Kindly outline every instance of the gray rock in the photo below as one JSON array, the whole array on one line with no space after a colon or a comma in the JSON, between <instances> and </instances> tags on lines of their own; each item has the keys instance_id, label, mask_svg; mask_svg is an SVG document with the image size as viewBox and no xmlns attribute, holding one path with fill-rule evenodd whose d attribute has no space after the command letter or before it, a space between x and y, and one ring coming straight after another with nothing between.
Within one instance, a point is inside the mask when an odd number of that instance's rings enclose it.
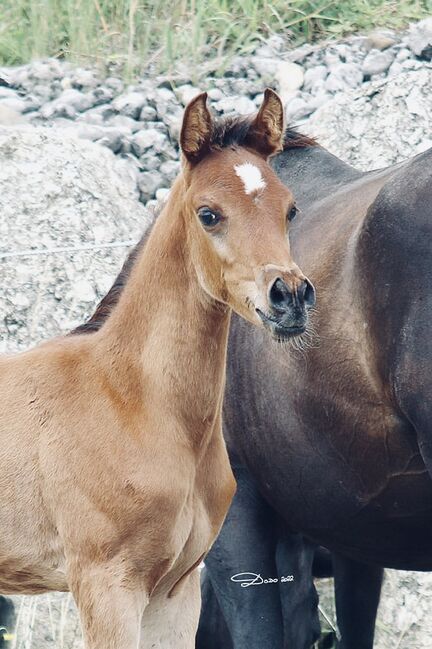
<instances>
[{"instance_id":1,"label":"gray rock","mask_svg":"<svg viewBox=\"0 0 432 649\"><path fill-rule=\"evenodd\" d=\"M2 351L14 351L69 330L72 325L82 322L102 296L95 278L101 274L114 279L127 252L128 246L108 248L100 247L111 243L138 239L149 220L145 209L139 204L135 178L126 165L106 149L71 135L69 131L30 127L0 128L0 263L2 281L0 285L0 347ZM25 256L27 250L40 250L43 254ZM70 250L62 253L48 253L58 247ZM33 646L50 647L55 645L41 643ZM48 628L45 617L40 626ZM1 257L4 253L14 255L10 258ZM89 250L82 249L88 245L96 247Z\"/></svg>"},{"instance_id":2,"label":"gray rock","mask_svg":"<svg viewBox=\"0 0 432 649\"><path fill-rule=\"evenodd\" d=\"M302 97L295 97L285 106L286 117L288 122L298 120L303 118L309 115L314 111L314 107L309 103L305 101Z\"/></svg>"},{"instance_id":3,"label":"gray rock","mask_svg":"<svg viewBox=\"0 0 432 649\"><path fill-rule=\"evenodd\" d=\"M167 126L169 134L173 141L178 141L180 134L180 130L182 122L183 116L183 112L178 106L175 111L167 113L164 118L165 125Z\"/></svg>"},{"instance_id":4,"label":"gray rock","mask_svg":"<svg viewBox=\"0 0 432 649\"><path fill-rule=\"evenodd\" d=\"M408 42L409 48L418 56L420 56L428 60L432 60L432 17L429 17L416 24L412 24L410 27Z\"/></svg>"},{"instance_id":5,"label":"gray rock","mask_svg":"<svg viewBox=\"0 0 432 649\"><path fill-rule=\"evenodd\" d=\"M154 121L157 117L157 113L155 108L151 106L147 105L145 105L142 109L139 117L140 121Z\"/></svg>"},{"instance_id":6,"label":"gray rock","mask_svg":"<svg viewBox=\"0 0 432 649\"><path fill-rule=\"evenodd\" d=\"M200 89L189 84L185 84L180 86L176 88L176 95L180 100L184 107L195 97L201 92Z\"/></svg>"},{"instance_id":7,"label":"gray rock","mask_svg":"<svg viewBox=\"0 0 432 649\"><path fill-rule=\"evenodd\" d=\"M336 155L363 169L369 169L399 162L421 151L430 139L432 131L432 112L430 108L430 89L432 85L432 69L424 68L418 71L411 71L366 84L361 88L340 95L317 110L307 123L307 132L315 136Z\"/></svg>"},{"instance_id":8,"label":"gray rock","mask_svg":"<svg viewBox=\"0 0 432 649\"><path fill-rule=\"evenodd\" d=\"M161 161L158 155L149 150L150 151L140 157L138 162L140 171L147 171L160 170L161 166Z\"/></svg>"},{"instance_id":9,"label":"gray rock","mask_svg":"<svg viewBox=\"0 0 432 649\"><path fill-rule=\"evenodd\" d=\"M128 93L117 96L112 103L113 108L120 113L137 120L146 101L145 95L140 92L128 92Z\"/></svg>"},{"instance_id":10,"label":"gray rock","mask_svg":"<svg viewBox=\"0 0 432 649\"><path fill-rule=\"evenodd\" d=\"M86 110L92 107L92 100L90 96L85 94L78 90L74 89L67 90L64 90L58 98L44 105L40 110L40 114L43 118L48 119L55 117L74 117L78 113Z\"/></svg>"},{"instance_id":11,"label":"gray rock","mask_svg":"<svg viewBox=\"0 0 432 649\"><path fill-rule=\"evenodd\" d=\"M160 171L163 175L171 183L176 177L180 171L181 164L179 160L167 160L160 165Z\"/></svg>"},{"instance_id":12,"label":"gray rock","mask_svg":"<svg viewBox=\"0 0 432 649\"><path fill-rule=\"evenodd\" d=\"M278 68L279 63L279 59L273 57L267 58L263 58L259 56L253 56L250 60L256 71L261 78L264 84L270 83L273 81Z\"/></svg>"},{"instance_id":13,"label":"gray rock","mask_svg":"<svg viewBox=\"0 0 432 649\"><path fill-rule=\"evenodd\" d=\"M40 82L51 82L57 79L62 79L64 76L64 68L59 61L55 59L51 59L48 61L37 61L32 63L30 67L29 74L31 78Z\"/></svg>"},{"instance_id":14,"label":"gray rock","mask_svg":"<svg viewBox=\"0 0 432 649\"><path fill-rule=\"evenodd\" d=\"M226 113L235 113L241 115L246 115L255 112L255 103L247 97L241 96L229 96L231 97L226 97L216 102L215 107L219 112Z\"/></svg>"},{"instance_id":15,"label":"gray rock","mask_svg":"<svg viewBox=\"0 0 432 649\"><path fill-rule=\"evenodd\" d=\"M99 85L99 80L96 75L94 70L92 70L81 68L75 68L71 77L71 81L72 87L82 90L84 89L87 90L94 89Z\"/></svg>"},{"instance_id":16,"label":"gray rock","mask_svg":"<svg viewBox=\"0 0 432 649\"><path fill-rule=\"evenodd\" d=\"M154 105L156 109L158 117L162 119L176 108L178 104L175 94L167 88L157 88L154 94Z\"/></svg>"},{"instance_id":17,"label":"gray rock","mask_svg":"<svg viewBox=\"0 0 432 649\"><path fill-rule=\"evenodd\" d=\"M166 137L161 131L154 129L145 129L137 131L130 139L133 152L139 157L143 155L147 150L152 148L156 150L160 146L165 143Z\"/></svg>"},{"instance_id":18,"label":"gray rock","mask_svg":"<svg viewBox=\"0 0 432 649\"><path fill-rule=\"evenodd\" d=\"M5 126L10 126L25 122L25 118L22 114L17 112L12 109L0 104L0 125Z\"/></svg>"},{"instance_id":19,"label":"gray rock","mask_svg":"<svg viewBox=\"0 0 432 649\"><path fill-rule=\"evenodd\" d=\"M384 50L394 45L399 42L399 38L397 34L393 31L389 30L377 30L368 35L368 36L365 40L365 45L367 49L371 49Z\"/></svg>"},{"instance_id":20,"label":"gray rock","mask_svg":"<svg viewBox=\"0 0 432 649\"><path fill-rule=\"evenodd\" d=\"M277 81L281 98L284 103L299 89L302 87L304 79L304 70L299 64L289 61L280 61L275 76L275 80Z\"/></svg>"},{"instance_id":21,"label":"gray rock","mask_svg":"<svg viewBox=\"0 0 432 649\"><path fill-rule=\"evenodd\" d=\"M114 91L106 86L100 86L91 91L90 95L91 101L93 106L96 106L110 102L111 102L114 96Z\"/></svg>"},{"instance_id":22,"label":"gray rock","mask_svg":"<svg viewBox=\"0 0 432 649\"><path fill-rule=\"evenodd\" d=\"M139 122L125 115L119 114L115 114L106 119L106 125L119 128L127 132L134 133L138 131L142 128L142 123Z\"/></svg>"},{"instance_id":23,"label":"gray rock","mask_svg":"<svg viewBox=\"0 0 432 649\"><path fill-rule=\"evenodd\" d=\"M25 110L27 105L25 101L17 96L0 97L0 107L8 108L18 113L23 113Z\"/></svg>"},{"instance_id":24,"label":"gray rock","mask_svg":"<svg viewBox=\"0 0 432 649\"><path fill-rule=\"evenodd\" d=\"M212 88L208 91L208 95L209 99L216 102L221 100L224 96L224 93L218 88Z\"/></svg>"},{"instance_id":25,"label":"gray rock","mask_svg":"<svg viewBox=\"0 0 432 649\"><path fill-rule=\"evenodd\" d=\"M115 153L117 153L122 150L122 146L125 139L128 135L128 131L124 129L112 127L102 127L103 135L100 139L97 140L98 143L110 149Z\"/></svg>"},{"instance_id":26,"label":"gray rock","mask_svg":"<svg viewBox=\"0 0 432 649\"><path fill-rule=\"evenodd\" d=\"M394 60L396 54L395 50L393 48L383 51L375 50L371 50L363 61L362 69L365 76L371 76L385 72L386 72Z\"/></svg>"},{"instance_id":27,"label":"gray rock","mask_svg":"<svg viewBox=\"0 0 432 649\"><path fill-rule=\"evenodd\" d=\"M304 82L303 86L305 90L312 90L316 83L321 80L325 80L328 74L328 68L324 65L319 65L311 67L305 71L304 78Z\"/></svg>"},{"instance_id":28,"label":"gray rock","mask_svg":"<svg viewBox=\"0 0 432 649\"><path fill-rule=\"evenodd\" d=\"M12 98L14 99L19 98L17 91L9 87L1 86L0 87L0 100L2 100L8 98ZM0 80L2 77L0 72L0 74Z\"/></svg>"},{"instance_id":29,"label":"gray rock","mask_svg":"<svg viewBox=\"0 0 432 649\"><path fill-rule=\"evenodd\" d=\"M156 192L156 200L159 201L164 202L167 198L170 192L170 188L162 187L164 188L159 188Z\"/></svg>"},{"instance_id":30,"label":"gray rock","mask_svg":"<svg viewBox=\"0 0 432 649\"><path fill-rule=\"evenodd\" d=\"M77 116L77 121L84 121L88 123L103 125L105 122L110 120L116 114L112 107L113 106L109 103L97 106L86 111Z\"/></svg>"},{"instance_id":31,"label":"gray rock","mask_svg":"<svg viewBox=\"0 0 432 649\"><path fill-rule=\"evenodd\" d=\"M123 88L123 83L121 79L114 77L109 77L104 80L104 85L108 88L112 90L116 94L118 94L122 92Z\"/></svg>"},{"instance_id":32,"label":"gray rock","mask_svg":"<svg viewBox=\"0 0 432 649\"><path fill-rule=\"evenodd\" d=\"M32 86L32 93L36 95L40 99L42 103L46 103L52 100L54 97L50 86L45 84L38 83Z\"/></svg>"},{"instance_id":33,"label":"gray rock","mask_svg":"<svg viewBox=\"0 0 432 649\"><path fill-rule=\"evenodd\" d=\"M398 50L395 57L398 62L401 62L412 57L412 53L411 50L405 47L402 47L402 48Z\"/></svg>"},{"instance_id":34,"label":"gray rock","mask_svg":"<svg viewBox=\"0 0 432 649\"><path fill-rule=\"evenodd\" d=\"M151 171L145 172L140 173L138 181L138 187L140 191L141 195L141 200L146 201L152 198L155 194L156 190L164 186L164 180L162 174L155 170Z\"/></svg>"},{"instance_id":35,"label":"gray rock","mask_svg":"<svg viewBox=\"0 0 432 649\"><path fill-rule=\"evenodd\" d=\"M332 66L331 71L325 81L324 86L327 91L333 93L343 91L360 86L363 80L363 73L360 67L357 65L349 63L337 63Z\"/></svg>"},{"instance_id":36,"label":"gray rock","mask_svg":"<svg viewBox=\"0 0 432 649\"><path fill-rule=\"evenodd\" d=\"M404 71L413 70L420 70L424 68L424 66L422 62L416 59L409 58L401 62L401 66Z\"/></svg>"}]
</instances>

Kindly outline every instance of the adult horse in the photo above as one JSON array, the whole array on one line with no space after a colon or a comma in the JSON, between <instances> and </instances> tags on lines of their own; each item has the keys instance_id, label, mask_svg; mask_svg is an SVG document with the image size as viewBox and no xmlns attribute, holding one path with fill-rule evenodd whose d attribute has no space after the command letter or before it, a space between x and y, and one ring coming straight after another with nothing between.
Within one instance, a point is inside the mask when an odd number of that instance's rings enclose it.
<instances>
[{"instance_id":1,"label":"adult horse","mask_svg":"<svg viewBox=\"0 0 432 649\"><path fill-rule=\"evenodd\" d=\"M310 141L303 148L291 148L288 141L285 151L275 158L274 166L282 181L294 189L300 211L290 232L293 254L317 287L318 307L312 320L314 335L299 352L286 347L265 348L263 336L235 318L231 327L224 411L224 432L238 484L237 494L218 540L207 557L203 587L204 601L197 644L198 649L257 649L261 647L306 649L312 642L316 628L315 595L309 575L313 549L302 536L333 550L338 621L343 649L371 649L383 567L416 570L432 570L432 337L429 332L432 306L432 149L400 165L368 173L360 173ZM254 574L280 578L277 584L262 584L260 580L249 586ZM280 581L291 574L294 582Z\"/></svg>"}]
</instances>

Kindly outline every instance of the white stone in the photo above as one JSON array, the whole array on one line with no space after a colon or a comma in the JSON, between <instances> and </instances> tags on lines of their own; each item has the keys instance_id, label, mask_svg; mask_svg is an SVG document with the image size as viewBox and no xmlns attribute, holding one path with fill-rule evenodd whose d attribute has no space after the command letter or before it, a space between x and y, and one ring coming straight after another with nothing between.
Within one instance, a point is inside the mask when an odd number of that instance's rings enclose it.
<instances>
[{"instance_id":1,"label":"white stone","mask_svg":"<svg viewBox=\"0 0 432 649\"><path fill-rule=\"evenodd\" d=\"M279 93L283 102L285 104L295 92L302 87L304 79L304 73L303 69L299 64L288 61L280 61L276 73L276 80L278 83L279 89Z\"/></svg>"}]
</instances>

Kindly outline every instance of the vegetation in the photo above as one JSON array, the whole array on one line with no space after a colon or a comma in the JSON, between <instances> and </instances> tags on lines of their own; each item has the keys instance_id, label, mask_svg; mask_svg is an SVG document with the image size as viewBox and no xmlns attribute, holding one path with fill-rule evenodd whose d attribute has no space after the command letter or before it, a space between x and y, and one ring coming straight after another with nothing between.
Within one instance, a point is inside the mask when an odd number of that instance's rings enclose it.
<instances>
[{"instance_id":1,"label":"vegetation","mask_svg":"<svg viewBox=\"0 0 432 649\"><path fill-rule=\"evenodd\" d=\"M350 32L371 30L376 27L401 28L411 21L432 13L432 0L174 0L170 2L166 0L0 0L0 64L19 64L39 57L52 56L93 63L119 63L130 73L137 72L151 65L158 71L168 72L180 59L199 68L205 60L208 68L222 69L224 62L235 53L246 53L273 33L283 34L294 44L325 38L338 37Z\"/></svg>"}]
</instances>

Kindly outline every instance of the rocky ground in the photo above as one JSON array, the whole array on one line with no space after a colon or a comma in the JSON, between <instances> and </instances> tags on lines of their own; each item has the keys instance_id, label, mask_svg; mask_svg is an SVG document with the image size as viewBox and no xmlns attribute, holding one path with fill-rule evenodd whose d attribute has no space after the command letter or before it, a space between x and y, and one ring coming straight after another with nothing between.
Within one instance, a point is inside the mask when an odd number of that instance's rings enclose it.
<instances>
[{"instance_id":1,"label":"rocky ground","mask_svg":"<svg viewBox=\"0 0 432 649\"><path fill-rule=\"evenodd\" d=\"M172 78L144 76L133 85L127 85L117 77L103 77L95 70L74 67L68 63L55 60L40 61L17 68L0 70L4 82L0 89L0 123L27 121L33 124L71 129L78 136L104 145L127 162L135 178L143 202L163 197L179 169L177 139L183 109L186 103L201 90L208 90L211 105L217 114L253 112L260 103L264 86L269 85L279 90L284 102L288 122L300 123L333 100L353 89L367 90L374 82L396 77L405 72L423 70L429 65L432 57L432 17L414 25L404 34L382 31L367 36L354 36L342 42L288 49L283 38L276 35L249 56L234 58L221 78L208 77L200 80L199 84L193 85L186 70ZM415 119L418 102L415 92L408 97L409 108Z\"/></svg>"},{"instance_id":2,"label":"rocky ground","mask_svg":"<svg viewBox=\"0 0 432 649\"><path fill-rule=\"evenodd\" d=\"M177 134L183 106L198 90L185 75L173 86L165 79L144 78L129 88L119 78L100 78L96 71L74 68L66 63L50 60L0 72L0 159L0 351L15 351L67 330L84 320L110 286L131 244L147 226L151 217L143 204L164 196L178 168ZM245 113L255 109L265 85L271 85L282 93L289 121L300 122L302 129L317 136L320 142L348 162L365 169L396 163L432 145L432 19L413 26L404 34L377 33L367 37L353 37L344 42L285 51L283 40L275 37L249 57L234 60L223 78L200 81L199 89L208 88L213 109L220 114L233 111ZM432 575L388 571L379 615L377 649L429 649L431 635ZM74 606L69 596L55 595L16 599L19 625L11 649L82 649ZM322 606L330 618L334 619L330 584L321 586Z\"/></svg>"}]
</instances>

